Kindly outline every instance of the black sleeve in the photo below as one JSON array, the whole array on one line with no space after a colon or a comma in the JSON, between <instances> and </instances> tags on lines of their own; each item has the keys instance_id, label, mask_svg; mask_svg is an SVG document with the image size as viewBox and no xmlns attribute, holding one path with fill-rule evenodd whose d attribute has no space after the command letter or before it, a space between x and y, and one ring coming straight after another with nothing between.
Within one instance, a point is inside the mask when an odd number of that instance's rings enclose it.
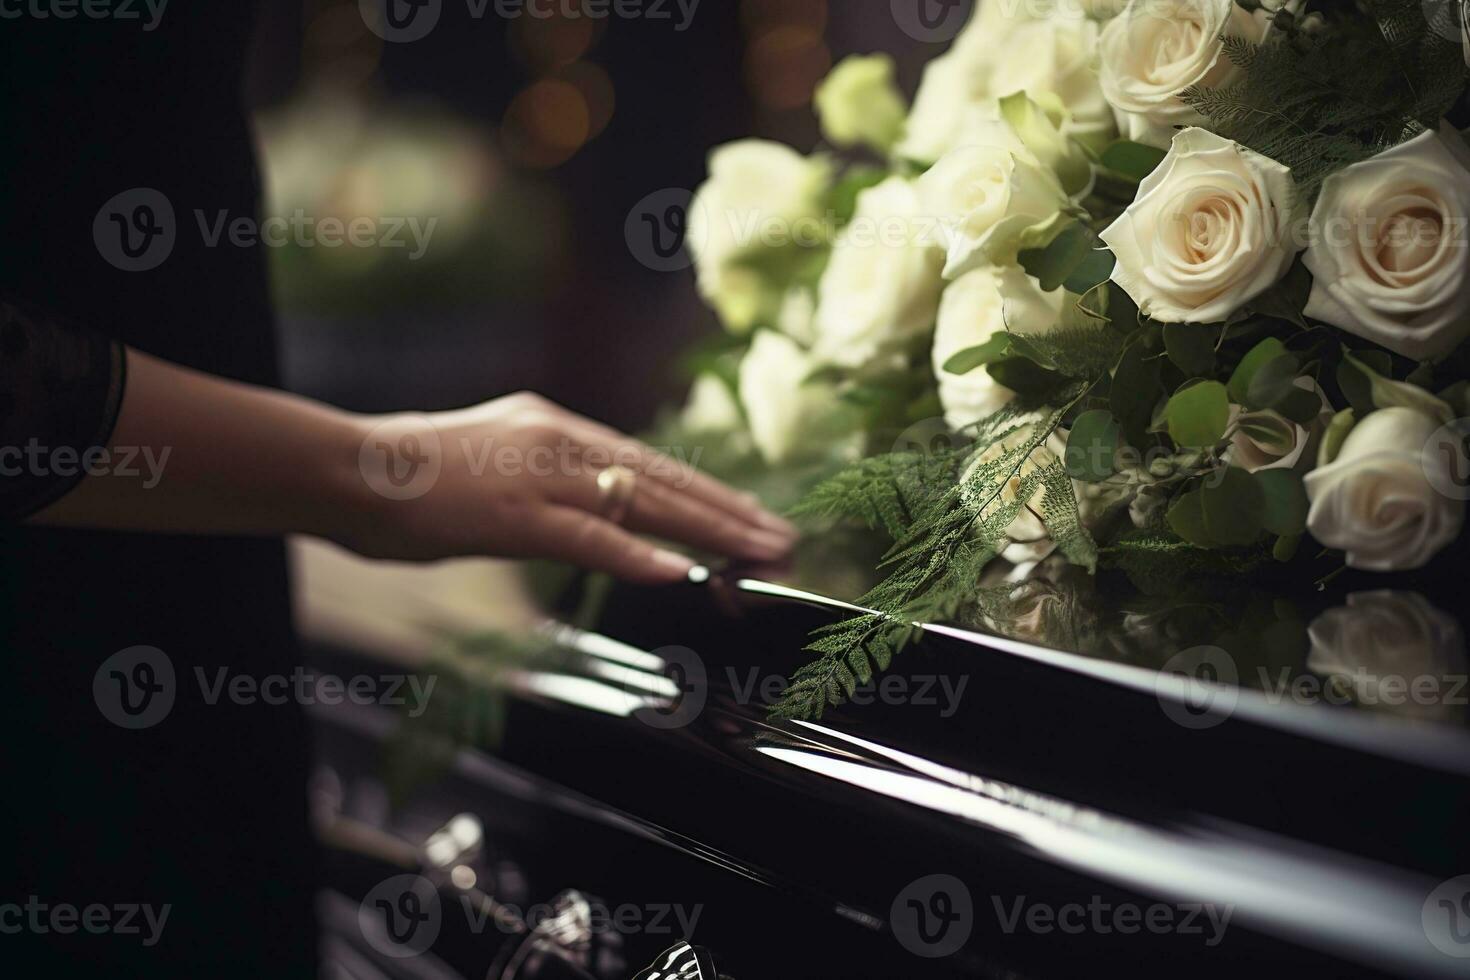
<instances>
[{"instance_id":1,"label":"black sleeve","mask_svg":"<svg viewBox=\"0 0 1470 980\"><path fill-rule=\"evenodd\" d=\"M120 407L125 381L125 349L121 343L89 330L63 323L8 296L0 295L0 522L18 522L60 499L91 471L106 466L106 450Z\"/></svg>"}]
</instances>

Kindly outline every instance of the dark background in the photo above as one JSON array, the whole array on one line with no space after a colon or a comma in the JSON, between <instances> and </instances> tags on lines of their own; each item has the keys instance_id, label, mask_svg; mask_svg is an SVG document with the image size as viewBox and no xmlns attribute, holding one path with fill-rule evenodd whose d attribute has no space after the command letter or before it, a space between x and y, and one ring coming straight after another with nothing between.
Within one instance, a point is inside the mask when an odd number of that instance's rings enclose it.
<instances>
[{"instance_id":1,"label":"dark background","mask_svg":"<svg viewBox=\"0 0 1470 980\"><path fill-rule=\"evenodd\" d=\"M780 140L805 153L820 147L810 94L833 63L850 53L892 52L900 62L900 82L912 93L924 63L945 47L912 41L895 25L887 0L702 0L686 31L674 2L668 19L499 18L492 1L477 19L463 0L446 0L437 28L416 43L384 43L366 27L355 0L271 0L264 10L245 97L255 113L270 212L305 203L309 215L393 214L426 180L437 188L441 222L422 260L407 264L398 253L357 262L342 251L271 249L287 383L296 390L357 410L444 409L529 387L574 409L635 430L684 393L681 353L721 329L695 295L692 271L654 272L639 263L625 242L624 222L636 202L658 189L698 187L712 146L751 135ZM378 152L395 145L408 162ZM305 195L281 188L311 186Z\"/></svg>"}]
</instances>

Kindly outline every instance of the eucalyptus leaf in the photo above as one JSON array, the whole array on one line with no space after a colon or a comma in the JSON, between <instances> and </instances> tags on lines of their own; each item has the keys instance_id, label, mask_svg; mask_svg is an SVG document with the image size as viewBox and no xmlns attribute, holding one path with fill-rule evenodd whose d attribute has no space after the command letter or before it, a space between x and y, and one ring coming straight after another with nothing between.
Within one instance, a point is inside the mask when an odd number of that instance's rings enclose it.
<instances>
[{"instance_id":1,"label":"eucalyptus leaf","mask_svg":"<svg viewBox=\"0 0 1470 980\"><path fill-rule=\"evenodd\" d=\"M1125 140L1117 140L1104 150L1101 159L1103 165L1114 172L1140 182L1152 173L1165 158L1166 151L1152 146Z\"/></svg>"},{"instance_id":2,"label":"eucalyptus leaf","mask_svg":"<svg viewBox=\"0 0 1470 980\"><path fill-rule=\"evenodd\" d=\"M1159 362L1148 357L1140 344L1132 344L1124 351L1115 370L1109 400L1110 408L1122 427L1127 442L1139 447L1144 446L1156 405L1160 402Z\"/></svg>"},{"instance_id":3,"label":"eucalyptus leaf","mask_svg":"<svg viewBox=\"0 0 1470 980\"><path fill-rule=\"evenodd\" d=\"M1228 389L1232 401L1245 405L1250 384L1255 374L1267 364L1288 353L1283 343L1275 337L1268 337L1255 346L1241 361L1233 373L1228 383Z\"/></svg>"},{"instance_id":4,"label":"eucalyptus leaf","mask_svg":"<svg viewBox=\"0 0 1470 980\"><path fill-rule=\"evenodd\" d=\"M1169 434L1178 446L1192 448L1207 448L1218 444L1223 436L1229 422L1230 404L1226 387L1218 382L1205 381L1181 389L1170 399L1165 411Z\"/></svg>"},{"instance_id":5,"label":"eucalyptus leaf","mask_svg":"<svg viewBox=\"0 0 1470 980\"><path fill-rule=\"evenodd\" d=\"M1003 332L998 332L983 344L959 351L946 360L943 366L945 372L959 375L963 375L1007 356L1010 349L1010 335Z\"/></svg>"},{"instance_id":6,"label":"eucalyptus leaf","mask_svg":"<svg viewBox=\"0 0 1470 980\"><path fill-rule=\"evenodd\" d=\"M1037 365L1029 359L1018 357L1012 357L990 363L986 368L994 379L1003 386L1024 396L1042 399L1055 390L1062 381L1060 376Z\"/></svg>"},{"instance_id":7,"label":"eucalyptus leaf","mask_svg":"<svg viewBox=\"0 0 1470 980\"><path fill-rule=\"evenodd\" d=\"M1230 467L1208 478L1200 491L1202 514L1205 531L1211 540L1223 546L1245 546L1253 543L1260 537L1265 525L1266 504L1265 495L1260 483L1244 469Z\"/></svg>"},{"instance_id":8,"label":"eucalyptus leaf","mask_svg":"<svg viewBox=\"0 0 1470 980\"><path fill-rule=\"evenodd\" d=\"M1074 221L1067 225L1043 248L1024 250L1018 256L1018 261L1025 271L1039 281L1043 290L1050 291L1065 285L1073 292L1083 294L1098 284L1107 280L1112 270L1113 258L1090 227L1080 221Z\"/></svg>"},{"instance_id":9,"label":"eucalyptus leaf","mask_svg":"<svg viewBox=\"0 0 1470 980\"><path fill-rule=\"evenodd\" d=\"M1212 373L1215 365L1214 332L1210 328L1196 324L1171 324L1164 325L1163 334L1165 346L1170 359L1188 376L1206 376Z\"/></svg>"},{"instance_id":10,"label":"eucalyptus leaf","mask_svg":"<svg viewBox=\"0 0 1470 980\"><path fill-rule=\"evenodd\" d=\"M1311 274L1299 258L1278 283L1253 299L1247 305L1250 310L1262 315L1292 323L1304 329L1309 327L1303 313L1310 296L1313 282Z\"/></svg>"},{"instance_id":11,"label":"eucalyptus leaf","mask_svg":"<svg viewBox=\"0 0 1470 980\"><path fill-rule=\"evenodd\" d=\"M1318 453L1317 467L1329 465L1337 458L1348 435L1356 424L1356 415L1354 409L1348 408L1336 413L1325 429Z\"/></svg>"},{"instance_id":12,"label":"eucalyptus leaf","mask_svg":"<svg viewBox=\"0 0 1470 980\"><path fill-rule=\"evenodd\" d=\"M1285 535L1278 538L1272 550L1273 559L1282 563L1290 562L1298 552L1302 539L1302 535Z\"/></svg>"},{"instance_id":13,"label":"eucalyptus leaf","mask_svg":"<svg viewBox=\"0 0 1470 980\"><path fill-rule=\"evenodd\" d=\"M1449 404L1437 398L1423 389L1408 383L1395 381L1376 370L1362 356L1344 351L1344 363L1339 367L1339 381L1356 373L1367 379L1371 404L1368 408L1406 407L1430 416L1446 424L1454 420L1455 416ZM1354 401L1353 408L1360 408L1358 402Z\"/></svg>"},{"instance_id":14,"label":"eucalyptus leaf","mask_svg":"<svg viewBox=\"0 0 1470 980\"><path fill-rule=\"evenodd\" d=\"M1082 414L1073 423L1066 446L1064 463L1067 474L1074 479L1093 483L1104 481L1116 472L1116 453L1121 435L1121 428L1111 412L1104 410L1092 410Z\"/></svg>"},{"instance_id":15,"label":"eucalyptus leaf","mask_svg":"<svg viewBox=\"0 0 1470 980\"><path fill-rule=\"evenodd\" d=\"M1260 367L1252 376L1246 392L1245 404L1251 409L1268 409L1275 408L1285 401L1292 391L1296 391L1295 383L1300 369L1300 363L1296 357L1288 353L1276 357Z\"/></svg>"},{"instance_id":16,"label":"eucalyptus leaf","mask_svg":"<svg viewBox=\"0 0 1470 980\"><path fill-rule=\"evenodd\" d=\"M1264 497L1264 510L1261 521L1266 530L1276 535L1287 536L1301 535L1305 530L1309 503L1301 477L1290 469L1280 468L1259 471L1253 475Z\"/></svg>"},{"instance_id":17,"label":"eucalyptus leaf","mask_svg":"<svg viewBox=\"0 0 1470 980\"><path fill-rule=\"evenodd\" d=\"M1202 492L1197 490L1180 496L1169 509L1166 519L1169 526L1178 536L1191 544L1204 548L1214 547L1214 543L1205 529Z\"/></svg>"}]
</instances>

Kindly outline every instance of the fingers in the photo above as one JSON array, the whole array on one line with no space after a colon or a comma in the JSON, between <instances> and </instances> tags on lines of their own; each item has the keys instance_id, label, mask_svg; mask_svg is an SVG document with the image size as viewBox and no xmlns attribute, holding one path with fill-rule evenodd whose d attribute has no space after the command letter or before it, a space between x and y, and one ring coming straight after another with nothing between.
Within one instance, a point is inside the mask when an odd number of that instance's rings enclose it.
<instances>
[{"instance_id":1,"label":"fingers","mask_svg":"<svg viewBox=\"0 0 1470 980\"><path fill-rule=\"evenodd\" d=\"M546 557L569 562L592 570L607 572L619 578L642 584L669 584L685 580L696 563L682 556L657 547L587 511L556 505L548 505L539 511L533 521L532 534L539 539L535 550Z\"/></svg>"},{"instance_id":2,"label":"fingers","mask_svg":"<svg viewBox=\"0 0 1470 980\"><path fill-rule=\"evenodd\" d=\"M639 476L629 508L621 523L628 530L652 535L735 558L764 563L781 561L791 553L793 538L746 522L721 509L645 474ZM596 513L602 504L595 477L588 476L563 482L553 496L560 502Z\"/></svg>"},{"instance_id":3,"label":"fingers","mask_svg":"<svg viewBox=\"0 0 1470 980\"><path fill-rule=\"evenodd\" d=\"M621 458L633 459L632 468L661 483L745 523L794 541L798 532L791 523L767 511L753 495L741 493L684 463L651 448L602 424L568 413L567 425L570 434L586 446L597 446Z\"/></svg>"}]
</instances>

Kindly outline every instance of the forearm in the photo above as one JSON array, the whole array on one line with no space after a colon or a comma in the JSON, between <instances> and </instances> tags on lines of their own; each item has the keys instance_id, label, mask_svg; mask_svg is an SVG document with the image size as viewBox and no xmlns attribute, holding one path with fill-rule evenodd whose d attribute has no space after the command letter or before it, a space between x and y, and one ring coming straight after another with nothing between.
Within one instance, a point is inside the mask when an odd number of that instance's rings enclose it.
<instances>
[{"instance_id":1,"label":"forearm","mask_svg":"<svg viewBox=\"0 0 1470 980\"><path fill-rule=\"evenodd\" d=\"M298 396L212 377L129 350L127 384L104 466L97 466L67 495L32 518L32 524L205 534L266 535L300 532L335 538L371 501L356 464L364 427L359 418Z\"/></svg>"}]
</instances>

